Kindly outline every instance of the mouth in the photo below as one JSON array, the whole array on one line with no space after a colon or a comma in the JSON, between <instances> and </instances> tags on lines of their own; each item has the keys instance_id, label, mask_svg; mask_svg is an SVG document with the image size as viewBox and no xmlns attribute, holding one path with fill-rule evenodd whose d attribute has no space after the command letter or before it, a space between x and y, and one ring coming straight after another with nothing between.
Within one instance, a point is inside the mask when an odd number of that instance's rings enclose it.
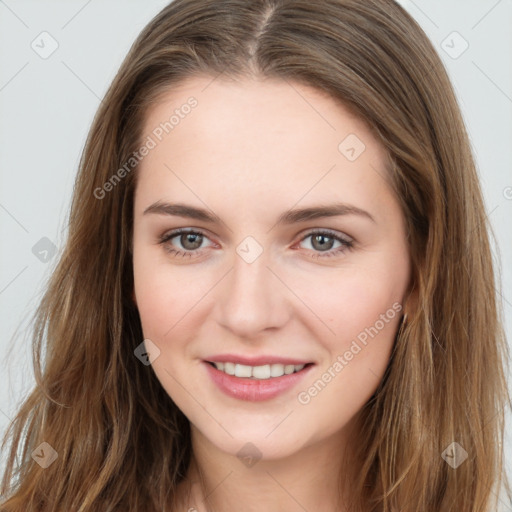
<instances>
[{"instance_id":1,"label":"mouth","mask_svg":"<svg viewBox=\"0 0 512 512\"><path fill-rule=\"evenodd\" d=\"M228 362L219 362L205 361L210 365L220 371L228 375L240 378L255 380L266 380L278 378L287 375L298 373L313 365L315 363L298 364L300 365L274 363L255 366L251 366L238 363Z\"/></svg>"},{"instance_id":2,"label":"mouth","mask_svg":"<svg viewBox=\"0 0 512 512\"><path fill-rule=\"evenodd\" d=\"M204 367L211 381L221 392L230 397L239 400L253 402L262 402L290 392L298 386L316 364L311 362L297 365L285 365L276 363L253 366L230 362L215 362L203 360Z\"/></svg>"}]
</instances>

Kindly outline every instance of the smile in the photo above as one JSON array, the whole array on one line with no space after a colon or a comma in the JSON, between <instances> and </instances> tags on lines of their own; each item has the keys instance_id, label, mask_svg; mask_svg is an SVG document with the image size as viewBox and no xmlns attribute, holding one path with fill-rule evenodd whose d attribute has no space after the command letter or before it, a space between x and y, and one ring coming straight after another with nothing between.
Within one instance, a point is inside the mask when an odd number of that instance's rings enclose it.
<instances>
[{"instance_id":1,"label":"smile","mask_svg":"<svg viewBox=\"0 0 512 512\"><path fill-rule=\"evenodd\" d=\"M218 362L202 361L212 382L220 391L229 396L240 400L257 402L271 399L295 388L298 384L316 364L312 363L293 365L285 365L277 363L252 366L229 362Z\"/></svg>"},{"instance_id":2,"label":"smile","mask_svg":"<svg viewBox=\"0 0 512 512\"><path fill-rule=\"evenodd\" d=\"M253 366L229 362L211 362L210 364L214 365L216 369L225 373L236 377L257 379L262 380L274 378L298 372L306 366L305 364L296 365L272 364Z\"/></svg>"}]
</instances>

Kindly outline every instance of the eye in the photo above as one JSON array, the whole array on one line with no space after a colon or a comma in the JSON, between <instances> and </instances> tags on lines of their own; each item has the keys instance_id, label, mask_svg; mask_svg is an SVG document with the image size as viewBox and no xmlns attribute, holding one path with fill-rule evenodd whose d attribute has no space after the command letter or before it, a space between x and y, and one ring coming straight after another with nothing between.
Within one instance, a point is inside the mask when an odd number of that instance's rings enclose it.
<instances>
[{"instance_id":1,"label":"eye","mask_svg":"<svg viewBox=\"0 0 512 512\"><path fill-rule=\"evenodd\" d=\"M200 231L180 228L165 234L159 239L159 243L162 244L167 252L177 257L189 257L202 253L201 247L205 239L207 239L206 235ZM311 242L312 250L317 253L310 256L316 258L335 256L353 248L353 240L342 237L332 232L324 230L318 230L309 233L301 239L301 243L311 237L312 243ZM170 242L176 237L184 250L178 249ZM333 245L337 242L341 244L334 250Z\"/></svg>"},{"instance_id":2,"label":"eye","mask_svg":"<svg viewBox=\"0 0 512 512\"><path fill-rule=\"evenodd\" d=\"M319 230L308 233L301 241L302 242L310 237L312 249L318 253L310 255L315 258L329 257L339 255L344 252L351 249L353 246L353 241L347 238L344 238L332 232L324 230ZM336 249L332 249L333 245L336 241L340 244Z\"/></svg>"},{"instance_id":3,"label":"eye","mask_svg":"<svg viewBox=\"0 0 512 512\"><path fill-rule=\"evenodd\" d=\"M163 245L166 251L178 257L190 257L194 254L198 254L203 251L198 250L201 246L206 237L205 234L199 231L188 229L178 229L165 234L160 238L159 243ZM177 238L184 250L177 250L171 243L172 239Z\"/></svg>"}]
</instances>

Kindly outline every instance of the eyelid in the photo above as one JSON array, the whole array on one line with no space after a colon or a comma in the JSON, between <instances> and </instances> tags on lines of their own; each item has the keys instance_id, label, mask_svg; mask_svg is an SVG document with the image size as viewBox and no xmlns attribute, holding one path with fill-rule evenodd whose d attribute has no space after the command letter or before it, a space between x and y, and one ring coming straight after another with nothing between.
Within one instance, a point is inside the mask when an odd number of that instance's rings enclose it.
<instances>
[{"instance_id":1,"label":"eyelid","mask_svg":"<svg viewBox=\"0 0 512 512\"><path fill-rule=\"evenodd\" d=\"M353 250L355 241L353 238L343 233L339 233L333 230L325 228L314 228L303 235L298 244L311 237L317 235L325 235L341 244L336 248L332 248L326 251L318 251L311 249L308 250L310 257L319 260L332 257L340 257L348 251Z\"/></svg>"},{"instance_id":2,"label":"eyelid","mask_svg":"<svg viewBox=\"0 0 512 512\"><path fill-rule=\"evenodd\" d=\"M296 245L308 238L315 235L326 235L341 243L342 247L335 249L331 249L327 251L312 251L315 258L326 256L324 257L334 256L348 249L352 248L355 241L354 238L344 233L340 233L334 230L327 228L311 228L304 233L294 245ZM186 227L188 228L177 228L166 232L158 238L158 243L164 245L174 238L186 233L198 234L209 240L214 245L218 245L211 240L206 230L202 228ZM182 253L191 256L195 254L198 255L202 254L207 247L195 250L167 249L171 253Z\"/></svg>"},{"instance_id":3,"label":"eyelid","mask_svg":"<svg viewBox=\"0 0 512 512\"><path fill-rule=\"evenodd\" d=\"M303 233L298 241L302 241L309 236L316 234L329 234L335 237L341 238L347 242L353 242L356 240L345 233L340 233L334 230L327 228L310 228ZM209 239L211 238L207 231L202 228L186 227L188 228L177 228L166 232L157 239L161 242L171 239L180 234L187 233L195 233L200 234Z\"/></svg>"},{"instance_id":4,"label":"eyelid","mask_svg":"<svg viewBox=\"0 0 512 512\"><path fill-rule=\"evenodd\" d=\"M315 234L328 234L334 237L339 238L347 242L354 242L355 240L354 238L342 232L339 232L335 230L327 228L313 228L305 231L307 232L302 236L301 240Z\"/></svg>"},{"instance_id":5,"label":"eyelid","mask_svg":"<svg viewBox=\"0 0 512 512\"><path fill-rule=\"evenodd\" d=\"M158 243L165 243L174 238L182 234L189 234L187 233L197 234L201 235L211 241L212 241L210 236L207 231L202 228L186 227L188 228L176 228L165 232L160 236L158 238Z\"/></svg>"}]
</instances>

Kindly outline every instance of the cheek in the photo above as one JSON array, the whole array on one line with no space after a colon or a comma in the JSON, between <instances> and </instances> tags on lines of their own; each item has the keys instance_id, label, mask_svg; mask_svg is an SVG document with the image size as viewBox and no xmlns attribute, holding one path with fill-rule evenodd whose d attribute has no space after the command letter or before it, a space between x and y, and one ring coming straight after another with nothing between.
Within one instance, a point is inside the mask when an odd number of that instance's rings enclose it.
<instances>
[{"instance_id":1,"label":"cheek","mask_svg":"<svg viewBox=\"0 0 512 512\"><path fill-rule=\"evenodd\" d=\"M387 367L402 314L402 303L408 282L409 270L407 256L389 253L389 257L381 257L373 262L345 269L336 276L324 294L318 292L311 298L324 316L332 332L328 332L323 325L324 335L318 338L324 346L327 355L314 379L303 388L302 403L310 401L312 406L319 415L325 415L325 424L337 425L340 420L349 418L361 408L377 389ZM333 402L337 404L336 412L332 407Z\"/></svg>"},{"instance_id":2,"label":"cheek","mask_svg":"<svg viewBox=\"0 0 512 512\"><path fill-rule=\"evenodd\" d=\"M331 318L338 311L338 315L330 325L335 334L328 333L321 337L327 356L322 362L318 370L309 382L305 382L298 395L297 400L304 412L304 422L311 428L316 428L314 424L322 425L317 435L322 436L334 433L356 415L377 389L388 364L402 312L400 296L391 292L384 282L377 283L373 280L352 278L346 281L347 287L332 300Z\"/></svg>"},{"instance_id":3,"label":"cheek","mask_svg":"<svg viewBox=\"0 0 512 512\"><path fill-rule=\"evenodd\" d=\"M146 250L142 248L135 248L133 258L135 297L145 337L163 342L166 336L208 289L208 285L198 273L181 266L174 267L166 261L166 256L164 251L155 258L155 250Z\"/></svg>"},{"instance_id":4,"label":"cheek","mask_svg":"<svg viewBox=\"0 0 512 512\"><path fill-rule=\"evenodd\" d=\"M323 418L326 425L336 425L343 419L350 418L363 406L376 390L387 367L402 314L402 302L408 281L409 271L407 260L403 255L391 255L387 260L383 258L377 263L359 268L353 268L338 279L331 288L327 298L317 297L322 303L334 335L323 335L324 345L329 355L313 380L307 384L299 402L315 409ZM337 404L335 411L332 407L333 403Z\"/></svg>"},{"instance_id":5,"label":"cheek","mask_svg":"<svg viewBox=\"0 0 512 512\"><path fill-rule=\"evenodd\" d=\"M334 321L336 335L343 338L356 336L360 332L374 324L394 303L401 300L401 295L393 292L395 287L384 279L380 280L371 279L366 276L355 275L346 279L345 287L333 300L333 309L336 308L338 322Z\"/></svg>"},{"instance_id":6,"label":"cheek","mask_svg":"<svg viewBox=\"0 0 512 512\"><path fill-rule=\"evenodd\" d=\"M406 286L407 268L403 268L398 272L385 265L379 264L372 266L350 267L330 276L328 281L321 286L322 280L316 280L316 284L309 281L308 304L318 317L324 321L318 326L326 333L321 337L328 346L330 353L334 350L343 350L346 345L359 336L363 338L366 331L376 324L382 339L390 336L390 331L399 324L400 310Z\"/></svg>"},{"instance_id":7,"label":"cheek","mask_svg":"<svg viewBox=\"0 0 512 512\"><path fill-rule=\"evenodd\" d=\"M133 257L134 279L135 296L143 330L145 337L157 341L163 340L165 333L175 324L179 317L180 307L187 292L187 288L183 283L179 283L179 274L173 275L165 265L157 264L153 255L148 251L136 246Z\"/></svg>"}]
</instances>

